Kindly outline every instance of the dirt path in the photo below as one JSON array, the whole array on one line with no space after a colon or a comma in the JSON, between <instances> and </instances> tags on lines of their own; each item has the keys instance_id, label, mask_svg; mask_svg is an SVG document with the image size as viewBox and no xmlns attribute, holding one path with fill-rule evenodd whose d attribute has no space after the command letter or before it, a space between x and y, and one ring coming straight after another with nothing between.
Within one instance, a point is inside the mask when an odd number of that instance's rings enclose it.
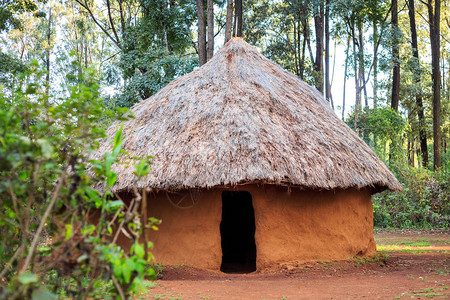
<instances>
[{"instance_id":1,"label":"dirt path","mask_svg":"<svg viewBox=\"0 0 450 300\"><path fill-rule=\"evenodd\" d=\"M385 231L375 234L378 248L383 250L379 256L372 260L357 259L343 262L313 263L297 265L282 265L276 269L243 275L204 271L185 267L165 268L162 280L157 281L142 299L362 299L404 299L408 298L421 299L450 299L450 231L430 232L391 232Z\"/></svg>"}]
</instances>

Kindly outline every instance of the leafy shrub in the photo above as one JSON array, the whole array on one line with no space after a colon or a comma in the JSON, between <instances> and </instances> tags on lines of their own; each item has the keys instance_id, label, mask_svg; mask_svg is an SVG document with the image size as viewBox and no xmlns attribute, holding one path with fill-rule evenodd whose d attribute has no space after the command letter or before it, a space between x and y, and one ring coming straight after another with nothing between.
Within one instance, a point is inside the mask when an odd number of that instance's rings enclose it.
<instances>
[{"instance_id":1,"label":"leafy shrub","mask_svg":"<svg viewBox=\"0 0 450 300\"><path fill-rule=\"evenodd\" d=\"M126 205L110 191L117 179L111 167L121 159L122 163L135 163L137 180L149 172L149 159L127 158L121 147L123 141L120 128L112 142L111 151L104 154L101 159L93 160L88 155L98 146L98 139L106 136L102 123L105 119L113 117L124 120L128 118L126 108L114 113L103 108L96 81L88 77L77 80L82 83L67 89L67 97L56 98L46 93L42 73L35 62L26 73L18 77L17 86L0 94L0 217L1 234L0 239L0 299L54 299L57 295L76 298L98 297L111 298L115 295L125 298L139 290L145 277L153 278L155 273L150 265L152 256L148 250L152 244L147 242L143 233L145 227L158 225L159 221L155 219L145 220L138 213L143 198L136 190L130 204ZM120 230L127 231L132 241L131 252L126 252L114 243ZM96 221L91 221L95 215L99 216Z\"/></svg>"},{"instance_id":2,"label":"leafy shrub","mask_svg":"<svg viewBox=\"0 0 450 300\"><path fill-rule=\"evenodd\" d=\"M416 168L402 164L391 167L396 176L405 188L402 192L395 193L386 191L373 196L374 212L374 224L378 227L415 228L442 227L449 227L450 223L450 173L448 168L445 168L440 171L436 172L421 168Z\"/></svg>"}]
</instances>

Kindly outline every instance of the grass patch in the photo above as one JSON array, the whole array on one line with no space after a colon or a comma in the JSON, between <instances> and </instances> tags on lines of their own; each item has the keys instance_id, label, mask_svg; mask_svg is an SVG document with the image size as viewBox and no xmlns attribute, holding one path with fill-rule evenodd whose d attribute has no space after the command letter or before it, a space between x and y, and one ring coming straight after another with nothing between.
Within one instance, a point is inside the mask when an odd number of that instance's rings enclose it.
<instances>
[{"instance_id":1,"label":"grass patch","mask_svg":"<svg viewBox=\"0 0 450 300\"><path fill-rule=\"evenodd\" d=\"M414 247L420 247L431 246L431 243L428 241L422 241L420 242L416 242L406 243L402 243L402 245L408 245Z\"/></svg>"},{"instance_id":2,"label":"grass patch","mask_svg":"<svg viewBox=\"0 0 450 300\"><path fill-rule=\"evenodd\" d=\"M417 245L403 245L397 244L393 245L383 244L378 244L376 248L377 251L390 252L416 253L425 253L434 252L443 253L447 253L450 251L446 250L428 248L426 248L431 246L427 245L429 246L423 245L425 244L421 242L419 243L414 243Z\"/></svg>"},{"instance_id":3,"label":"grass patch","mask_svg":"<svg viewBox=\"0 0 450 300\"><path fill-rule=\"evenodd\" d=\"M376 253L374 256L370 257L356 257L354 258L354 262L356 266L363 265L361 264L368 263L377 262L382 266L386 265L389 255L385 253Z\"/></svg>"},{"instance_id":4,"label":"grass patch","mask_svg":"<svg viewBox=\"0 0 450 300\"><path fill-rule=\"evenodd\" d=\"M448 262L447 260L443 260L441 265L434 265L436 268L435 273L440 276L447 277L449 275L450 271L450 269L446 266L448 266Z\"/></svg>"},{"instance_id":5,"label":"grass patch","mask_svg":"<svg viewBox=\"0 0 450 300\"><path fill-rule=\"evenodd\" d=\"M407 295L410 297L422 297L433 298L439 296L443 296L443 293L439 293L439 292L444 290L439 289L438 291L434 291L434 288L432 287L428 288L426 288L422 290L414 291L412 291L412 294Z\"/></svg>"}]
</instances>

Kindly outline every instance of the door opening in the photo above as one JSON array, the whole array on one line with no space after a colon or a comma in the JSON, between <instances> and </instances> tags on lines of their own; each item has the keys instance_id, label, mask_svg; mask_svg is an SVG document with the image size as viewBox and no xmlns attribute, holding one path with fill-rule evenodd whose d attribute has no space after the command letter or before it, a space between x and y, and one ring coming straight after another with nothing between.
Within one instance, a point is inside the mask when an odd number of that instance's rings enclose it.
<instances>
[{"instance_id":1,"label":"door opening","mask_svg":"<svg viewBox=\"0 0 450 300\"><path fill-rule=\"evenodd\" d=\"M222 262L220 270L226 273L249 273L256 270L256 256L255 233L255 224L254 209L252 203L252 197L250 193L246 191L222 191L222 219L220 226L222 253Z\"/></svg>"}]
</instances>

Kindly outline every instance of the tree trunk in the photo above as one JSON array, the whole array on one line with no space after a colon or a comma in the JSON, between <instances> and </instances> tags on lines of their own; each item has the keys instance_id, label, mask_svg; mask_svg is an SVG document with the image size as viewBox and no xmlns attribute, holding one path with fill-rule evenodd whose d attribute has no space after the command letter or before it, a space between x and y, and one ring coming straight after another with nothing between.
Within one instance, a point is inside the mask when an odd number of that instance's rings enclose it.
<instances>
[{"instance_id":1,"label":"tree trunk","mask_svg":"<svg viewBox=\"0 0 450 300\"><path fill-rule=\"evenodd\" d=\"M207 0L207 20L208 36L207 61L208 61L213 57L214 51L214 14L213 7L214 5L213 0Z\"/></svg>"},{"instance_id":2,"label":"tree trunk","mask_svg":"<svg viewBox=\"0 0 450 300\"><path fill-rule=\"evenodd\" d=\"M315 23L316 45L316 55L314 64L316 84L315 85L318 90L322 93L324 92L323 68L323 58L324 46L323 42L324 38L324 7L323 3L320 3L318 8L315 13L314 19Z\"/></svg>"},{"instance_id":3,"label":"tree trunk","mask_svg":"<svg viewBox=\"0 0 450 300\"><path fill-rule=\"evenodd\" d=\"M360 92L361 94L362 90L364 92L365 106L368 106L368 101L366 85L365 78L365 70L364 51L364 47L363 28L363 24L361 20L358 25L359 55L358 53L359 61L359 72L358 72L360 87L359 86Z\"/></svg>"},{"instance_id":4,"label":"tree trunk","mask_svg":"<svg viewBox=\"0 0 450 300\"><path fill-rule=\"evenodd\" d=\"M397 0L392 0L392 14L391 19L392 29L394 34L392 52L393 71L392 86L391 107L396 111L398 111L399 102L400 94L400 76L399 53L399 46L398 35L397 31L399 30L398 25L398 9Z\"/></svg>"},{"instance_id":5,"label":"tree trunk","mask_svg":"<svg viewBox=\"0 0 450 300\"><path fill-rule=\"evenodd\" d=\"M359 112L361 109L361 91L360 87L359 76L356 75L358 71L358 60L356 56L356 45L355 38L352 39L353 43L353 54L354 52L353 59L353 65L354 71L355 77L354 75L355 85L355 91L356 95L355 102L355 110L354 127L357 132L358 132L358 124ZM354 24L352 24L353 28L353 33L354 31Z\"/></svg>"},{"instance_id":6,"label":"tree trunk","mask_svg":"<svg viewBox=\"0 0 450 300\"><path fill-rule=\"evenodd\" d=\"M330 76L329 55L329 44L330 40L329 35L329 9L330 1L326 0L325 15L325 97L328 102L331 103L333 110L334 108L331 101L331 93Z\"/></svg>"},{"instance_id":7,"label":"tree trunk","mask_svg":"<svg viewBox=\"0 0 450 300\"><path fill-rule=\"evenodd\" d=\"M299 30L299 28L297 26L297 22L295 21L293 22L294 32L294 36L293 34L294 39L293 44L294 42L294 48L293 46L294 52L294 65L295 73L298 77L299 75L299 42L297 39L297 33Z\"/></svg>"},{"instance_id":8,"label":"tree trunk","mask_svg":"<svg viewBox=\"0 0 450 300\"><path fill-rule=\"evenodd\" d=\"M309 33L308 29L309 29L307 20L305 17L302 21L303 32L303 36L302 53L300 64L300 77L303 81L304 77L304 68L305 64L306 48L307 41L309 40L308 33Z\"/></svg>"},{"instance_id":9,"label":"tree trunk","mask_svg":"<svg viewBox=\"0 0 450 300\"><path fill-rule=\"evenodd\" d=\"M415 76L414 81L417 86L419 86L419 91L420 92L416 93L415 100L417 108L417 114L419 126L419 135L420 145L422 160L423 167L428 168L428 157L427 138L425 128L425 123L423 101L421 92L420 65L418 46L417 33L416 28L415 13L414 0L408 0L408 9L410 22L411 40L411 44L413 52L413 57L416 59L415 64L415 68L414 72Z\"/></svg>"},{"instance_id":10,"label":"tree trunk","mask_svg":"<svg viewBox=\"0 0 450 300\"><path fill-rule=\"evenodd\" d=\"M199 62L199 66L201 66L206 63L206 34L205 21L204 4L203 0L196 0L197 6L198 28L198 48Z\"/></svg>"},{"instance_id":11,"label":"tree trunk","mask_svg":"<svg viewBox=\"0 0 450 300\"><path fill-rule=\"evenodd\" d=\"M343 91L343 95L342 114L342 120L344 120L345 114L345 106L346 90L346 86L347 72L349 55L350 47L350 37L347 37L347 48L345 62L344 76Z\"/></svg>"},{"instance_id":12,"label":"tree trunk","mask_svg":"<svg viewBox=\"0 0 450 300\"><path fill-rule=\"evenodd\" d=\"M408 132L407 139L407 150L408 164L413 167L414 167L415 163L414 164L415 140L413 134L413 132ZM410 124L412 124L414 117L412 112L412 110L413 112L412 105L408 107L408 120Z\"/></svg>"},{"instance_id":13,"label":"tree trunk","mask_svg":"<svg viewBox=\"0 0 450 300\"><path fill-rule=\"evenodd\" d=\"M48 23L47 34L47 40L46 59L46 76L45 80L46 84L45 89L45 93L48 97L49 93L50 79L50 54L51 34L51 20L52 16L51 9L49 9Z\"/></svg>"},{"instance_id":14,"label":"tree trunk","mask_svg":"<svg viewBox=\"0 0 450 300\"><path fill-rule=\"evenodd\" d=\"M378 39L378 31L377 22L375 19L373 22L373 107L377 109L378 100L377 96L378 88L378 77L377 79L378 71L378 54L377 56L378 51L376 50L376 46Z\"/></svg>"},{"instance_id":15,"label":"tree trunk","mask_svg":"<svg viewBox=\"0 0 450 300\"><path fill-rule=\"evenodd\" d=\"M434 159L433 163L435 171L441 167L441 133L440 124L441 112L440 89L440 66L439 68L440 60L440 0L435 0L434 13L433 12L433 0L428 0L428 9L430 29L430 34L432 58L432 70L433 92L433 139Z\"/></svg>"},{"instance_id":16,"label":"tree trunk","mask_svg":"<svg viewBox=\"0 0 450 300\"><path fill-rule=\"evenodd\" d=\"M226 20L225 39L225 43L227 43L231 38L232 31L233 15L233 0L227 0L227 7Z\"/></svg>"},{"instance_id":17,"label":"tree trunk","mask_svg":"<svg viewBox=\"0 0 450 300\"><path fill-rule=\"evenodd\" d=\"M243 19L243 15L242 0L235 0L235 23L233 31L234 29L235 36L240 37L242 37L242 31L243 25L242 23Z\"/></svg>"}]
</instances>

